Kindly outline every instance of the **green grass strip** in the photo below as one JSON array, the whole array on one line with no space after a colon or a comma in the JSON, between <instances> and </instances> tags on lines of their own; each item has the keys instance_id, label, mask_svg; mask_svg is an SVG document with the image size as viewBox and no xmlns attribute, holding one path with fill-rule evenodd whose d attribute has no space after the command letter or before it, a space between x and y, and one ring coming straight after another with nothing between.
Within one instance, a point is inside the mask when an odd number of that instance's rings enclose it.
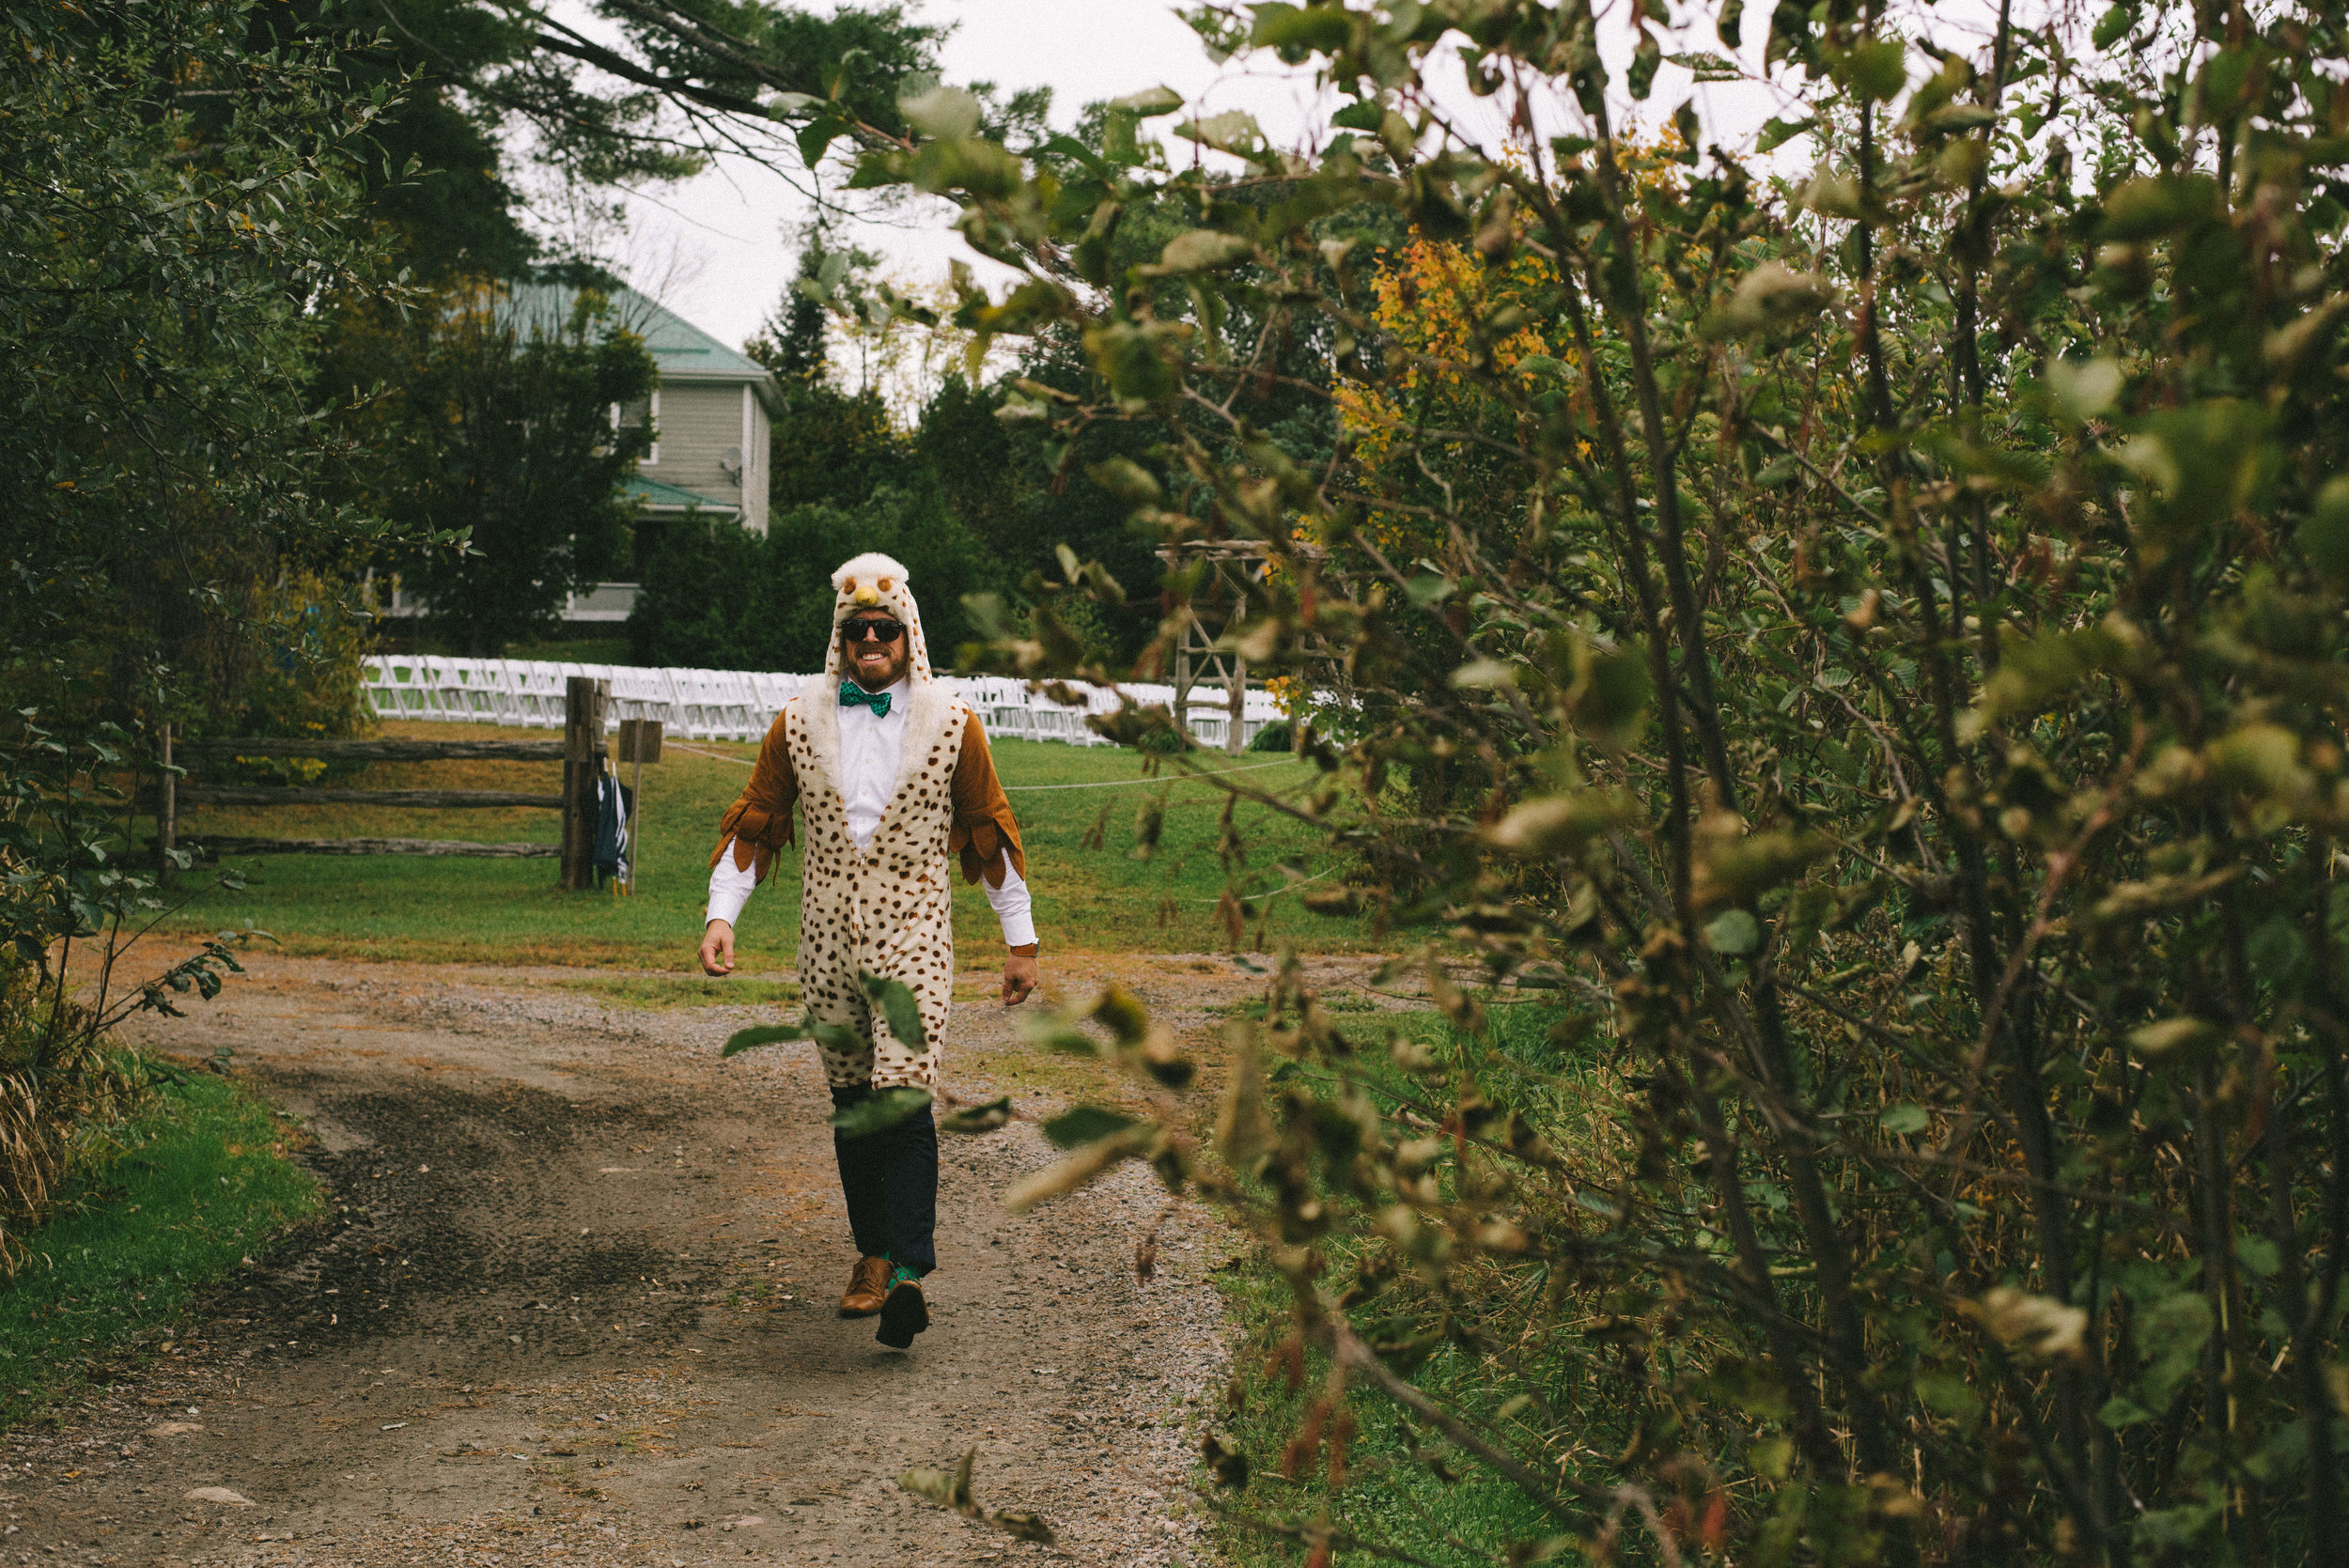
<instances>
[{"instance_id":1,"label":"green grass strip","mask_svg":"<svg viewBox=\"0 0 2349 1568\"><path fill-rule=\"evenodd\" d=\"M184 1086L167 1086L113 1134L118 1152L70 1182L64 1203L50 1221L26 1236L32 1260L0 1289L0 1429L11 1428L87 1385L96 1368L118 1362L128 1348L179 1327L191 1298L320 1205L319 1185L288 1157L289 1128L268 1105L219 1079L199 1075Z\"/></svg>"}]
</instances>

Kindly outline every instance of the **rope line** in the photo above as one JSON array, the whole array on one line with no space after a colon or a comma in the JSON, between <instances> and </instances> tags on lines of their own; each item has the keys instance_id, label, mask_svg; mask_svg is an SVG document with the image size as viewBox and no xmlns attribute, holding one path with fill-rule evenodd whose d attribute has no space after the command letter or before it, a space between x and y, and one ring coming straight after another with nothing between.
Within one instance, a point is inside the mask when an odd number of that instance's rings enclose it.
<instances>
[{"instance_id":1,"label":"rope line","mask_svg":"<svg viewBox=\"0 0 2349 1568\"><path fill-rule=\"evenodd\" d=\"M1294 758L1216 770L1207 774L1186 775L1172 779L1143 779L1124 781L1107 781L1050 784L1003 786L1006 793L1077 789L1144 787L1158 784L1206 781L1225 774L1292 765ZM754 765L753 760L731 756L675 741L664 741L664 747L748 767Z\"/></svg>"}]
</instances>

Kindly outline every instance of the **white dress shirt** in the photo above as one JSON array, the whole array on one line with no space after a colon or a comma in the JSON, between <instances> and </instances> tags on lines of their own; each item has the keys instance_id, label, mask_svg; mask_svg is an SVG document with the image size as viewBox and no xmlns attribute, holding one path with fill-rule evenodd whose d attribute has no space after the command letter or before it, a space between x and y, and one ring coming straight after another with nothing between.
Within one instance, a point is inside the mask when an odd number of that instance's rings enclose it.
<instances>
[{"instance_id":1,"label":"white dress shirt","mask_svg":"<svg viewBox=\"0 0 2349 1568\"><path fill-rule=\"evenodd\" d=\"M851 837L860 850L870 844L896 784L906 731L910 681L903 678L886 690L891 698L888 714L878 717L866 704L847 705L839 709L842 778L846 819ZM983 876L980 884L999 921L1006 946L1020 946L1036 941L1030 891L1004 851L1002 887L991 886ZM721 853L711 875L706 920L723 920L734 925L756 883L754 869L737 867L732 852Z\"/></svg>"}]
</instances>

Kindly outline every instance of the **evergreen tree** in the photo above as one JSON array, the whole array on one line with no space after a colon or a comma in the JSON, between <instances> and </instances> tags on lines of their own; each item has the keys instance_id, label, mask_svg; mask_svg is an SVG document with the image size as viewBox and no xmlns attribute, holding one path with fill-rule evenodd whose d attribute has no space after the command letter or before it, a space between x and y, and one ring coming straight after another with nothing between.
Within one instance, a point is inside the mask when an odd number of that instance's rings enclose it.
<instances>
[{"instance_id":1,"label":"evergreen tree","mask_svg":"<svg viewBox=\"0 0 2349 1568\"><path fill-rule=\"evenodd\" d=\"M614 429L608 410L647 396L654 383L654 364L638 338L611 325L604 296L582 289L568 319L553 330L519 319L505 289L485 287L455 295L439 318L419 323L422 339L400 346L413 356L414 379L399 388L385 431L394 442L377 473L380 498L392 517L418 527L470 529L470 550L462 556L440 551L410 559L406 578L427 599L432 618L472 653L493 656L511 641L554 625L568 594L603 579L625 555L636 509L622 487L651 439L645 427Z\"/></svg>"}]
</instances>

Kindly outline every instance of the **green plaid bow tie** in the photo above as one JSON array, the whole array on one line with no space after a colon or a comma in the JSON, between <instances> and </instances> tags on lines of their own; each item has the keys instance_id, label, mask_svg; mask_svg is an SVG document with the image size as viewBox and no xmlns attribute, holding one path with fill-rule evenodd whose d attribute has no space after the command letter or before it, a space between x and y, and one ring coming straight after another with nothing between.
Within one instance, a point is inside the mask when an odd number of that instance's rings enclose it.
<instances>
[{"instance_id":1,"label":"green plaid bow tie","mask_svg":"<svg viewBox=\"0 0 2349 1568\"><path fill-rule=\"evenodd\" d=\"M838 702L841 706L867 706L877 718L887 717L893 696L889 691L868 692L852 681L844 680L840 686Z\"/></svg>"}]
</instances>

